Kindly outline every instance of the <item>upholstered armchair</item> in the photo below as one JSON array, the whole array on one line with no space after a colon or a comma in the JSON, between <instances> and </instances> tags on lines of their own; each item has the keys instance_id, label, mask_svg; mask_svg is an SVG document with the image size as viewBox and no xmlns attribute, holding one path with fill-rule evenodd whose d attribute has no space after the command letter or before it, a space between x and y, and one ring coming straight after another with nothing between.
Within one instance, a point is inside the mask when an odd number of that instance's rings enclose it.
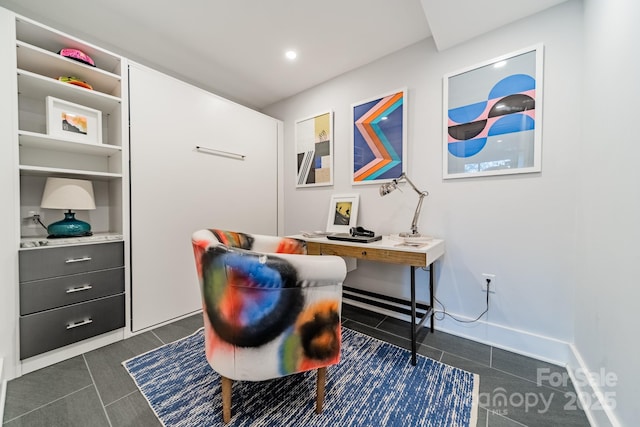
<instances>
[{"instance_id":1,"label":"upholstered armchair","mask_svg":"<svg viewBox=\"0 0 640 427\"><path fill-rule=\"evenodd\" d=\"M340 320L342 285L346 272L345 261L338 257L306 255L306 244L302 240L208 229L195 232L192 237L196 265L202 293L206 356L210 366L222 376L223 419L226 424L231 418L232 381L261 381L317 369L316 412L322 412L327 367L340 362L341 330Z\"/></svg>"}]
</instances>

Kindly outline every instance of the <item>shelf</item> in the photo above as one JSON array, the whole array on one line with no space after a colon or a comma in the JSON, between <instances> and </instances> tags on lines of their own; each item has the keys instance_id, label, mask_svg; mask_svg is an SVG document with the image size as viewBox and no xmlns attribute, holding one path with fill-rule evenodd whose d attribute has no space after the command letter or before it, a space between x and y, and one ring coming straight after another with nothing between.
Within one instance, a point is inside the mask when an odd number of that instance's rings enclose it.
<instances>
[{"instance_id":1,"label":"shelf","mask_svg":"<svg viewBox=\"0 0 640 427\"><path fill-rule=\"evenodd\" d=\"M95 91L110 95L119 95L121 80L120 76L105 71L59 55L29 44L21 42L17 42L17 62L18 68L40 75L55 79L61 76L72 76L77 77L91 85Z\"/></svg>"},{"instance_id":2,"label":"shelf","mask_svg":"<svg viewBox=\"0 0 640 427\"><path fill-rule=\"evenodd\" d=\"M100 48L87 43L53 29L44 27L42 25L23 17L16 18L16 39L54 53L63 48L75 48L80 50L91 57L94 61L97 67L101 69L119 73L121 62L119 57Z\"/></svg>"},{"instance_id":3,"label":"shelf","mask_svg":"<svg viewBox=\"0 0 640 427\"><path fill-rule=\"evenodd\" d=\"M120 146L105 144L96 144L80 142L74 142L49 136L49 135L26 131L19 131L19 143L21 147L30 148L52 150L56 151L69 152L84 154L109 156L122 151Z\"/></svg>"},{"instance_id":4,"label":"shelf","mask_svg":"<svg viewBox=\"0 0 640 427\"><path fill-rule=\"evenodd\" d=\"M45 100L46 96L51 96L92 108L100 110L104 113L109 113L120 108L121 102L121 98L99 92L93 91L77 86L61 82L52 78L42 76L22 69L18 69L18 89L20 94L32 98Z\"/></svg>"},{"instance_id":5,"label":"shelf","mask_svg":"<svg viewBox=\"0 0 640 427\"><path fill-rule=\"evenodd\" d=\"M20 165L19 167L21 175L44 176L51 176L55 177L59 176L64 177L72 176L79 178L98 180L108 181L122 178L122 174L103 172L68 169L46 167L25 165Z\"/></svg>"}]
</instances>

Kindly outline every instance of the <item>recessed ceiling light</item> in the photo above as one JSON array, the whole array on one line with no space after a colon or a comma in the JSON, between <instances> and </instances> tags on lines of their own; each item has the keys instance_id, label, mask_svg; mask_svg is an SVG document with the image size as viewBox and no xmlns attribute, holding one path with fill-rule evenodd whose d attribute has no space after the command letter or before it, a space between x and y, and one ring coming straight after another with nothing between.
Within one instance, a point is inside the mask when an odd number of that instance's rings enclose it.
<instances>
[{"instance_id":1,"label":"recessed ceiling light","mask_svg":"<svg viewBox=\"0 0 640 427\"><path fill-rule=\"evenodd\" d=\"M297 56L297 54L295 51L291 50L290 50L285 53L286 58L290 60L295 60Z\"/></svg>"}]
</instances>

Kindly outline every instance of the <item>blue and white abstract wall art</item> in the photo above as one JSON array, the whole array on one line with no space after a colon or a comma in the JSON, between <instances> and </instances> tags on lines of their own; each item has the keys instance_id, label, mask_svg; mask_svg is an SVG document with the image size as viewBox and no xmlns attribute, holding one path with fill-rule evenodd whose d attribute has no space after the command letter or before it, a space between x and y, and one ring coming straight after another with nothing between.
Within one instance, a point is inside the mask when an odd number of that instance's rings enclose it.
<instances>
[{"instance_id":1,"label":"blue and white abstract wall art","mask_svg":"<svg viewBox=\"0 0 640 427\"><path fill-rule=\"evenodd\" d=\"M443 179L453 178L537 172L541 170L542 75L543 46L538 46L505 55L463 70L448 74L444 78L444 118Z\"/></svg>"}]
</instances>

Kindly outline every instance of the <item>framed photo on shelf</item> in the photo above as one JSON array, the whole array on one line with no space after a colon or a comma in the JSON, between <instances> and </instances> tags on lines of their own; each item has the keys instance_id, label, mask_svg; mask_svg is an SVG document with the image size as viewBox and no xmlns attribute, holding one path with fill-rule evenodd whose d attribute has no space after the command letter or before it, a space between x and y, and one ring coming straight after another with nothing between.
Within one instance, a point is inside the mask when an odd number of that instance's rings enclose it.
<instances>
[{"instance_id":1,"label":"framed photo on shelf","mask_svg":"<svg viewBox=\"0 0 640 427\"><path fill-rule=\"evenodd\" d=\"M349 233L350 228L356 226L357 222L359 199L359 194L344 194L340 195L332 195L330 200L326 232Z\"/></svg>"},{"instance_id":2,"label":"framed photo on shelf","mask_svg":"<svg viewBox=\"0 0 640 427\"><path fill-rule=\"evenodd\" d=\"M333 111L330 110L296 121L295 126L295 145L297 160L296 187L328 186L333 185Z\"/></svg>"},{"instance_id":3,"label":"framed photo on shelf","mask_svg":"<svg viewBox=\"0 0 640 427\"><path fill-rule=\"evenodd\" d=\"M391 181L406 171L407 143L407 89L403 88L389 93L352 104L351 108L352 122L352 145L351 149L352 161L352 184L378 184Z\"/></svg>"},{"instance_id":4,"label":"framed photo on shelf","mask_svg":"<svg viewBox=\"0 0 640 427\"><path fill-rule=\"evenodd\" d=\"M46 123L47 135L58 138L72 141L98 144L102 143L102 112L94 109L49 96L46 96Z\"/></svg>"},{"instance_id":5,"label":"framed photo on shelf","mask_svg":"<svg viewBox=\"0 0 640 427\"><path fill-rule=\"evenodd\" d=\"M543 47L542 44L507 54L444 76L443 171L443 179L537 172L541 171L541 163L543 71Z\"/></svg>"}]
</instances>

